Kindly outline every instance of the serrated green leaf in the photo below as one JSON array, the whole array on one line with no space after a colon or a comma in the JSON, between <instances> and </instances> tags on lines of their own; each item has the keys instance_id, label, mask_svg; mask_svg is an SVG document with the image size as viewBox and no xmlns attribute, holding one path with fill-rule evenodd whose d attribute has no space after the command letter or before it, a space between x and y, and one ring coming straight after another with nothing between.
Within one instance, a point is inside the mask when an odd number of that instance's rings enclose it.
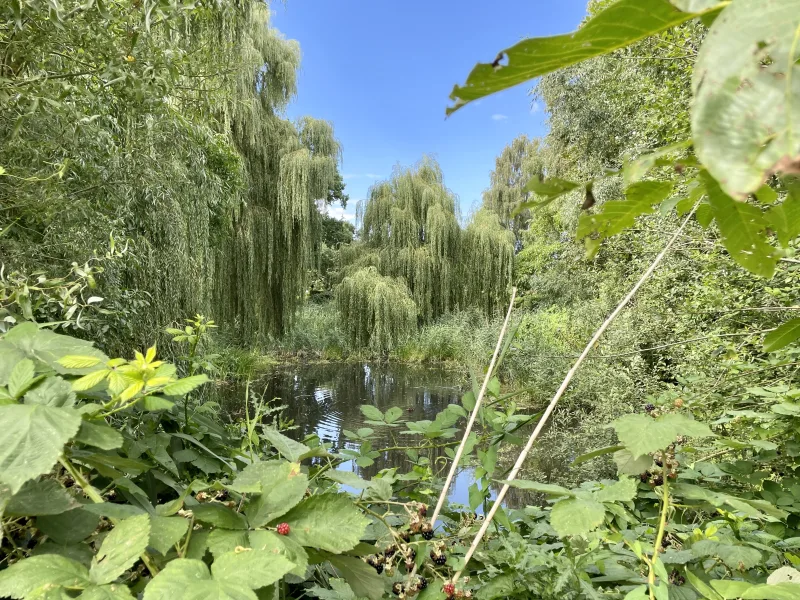
<instances>
[{"instance_id":1,"label":"serrated green leaf","mask_svg":"<svg viewBox=\"0 0 800 600\"><path fill-rule=\"evenodd\" d=\"M627 449L623 449L615 452L613 458L620 474L633 475L638 475L650 469L653 464L653 458L646 454L639 457L634 457L632 453Z\"/></svg>"},{"instance_id":2,"label":"serrated green leaf","mask_svg":"<svg viewBox=\"0 0 800 600\"><path fill-rule=\"evenodd\" d=\"M793 343L800 338L800 318L795 318L783 323L776 329L765 336L763 346L764 352L773 352L789 345Z\"/></svg>"},{"instance_id":3,"label":"serrated green leaf","mask_svg":"<svg viewBox=\"0 0 800 600\"><path fill-rule=\"evenodd\" d=\"M374 569L358 558L349 556L330 556L329 561L336 573L344 579L358 597L365 597L371 600L378 600L384 597L385 588L384 583L384 579L377 574Z\"/></svg>"},{"instance_id":4,"label":"serrated green leaf","mask_svg":"<svg viewBox=\"0 0 800 600\"><path fill-rule=\"evenodd\" d=\"M300 469L300 465L296 463L272 461L255 463L245 468L241 476L234 483L239 482L241 477L256 478L260 481L260 492L248 501L245 511L251 528L260 527L286 513L303 499L308 485L308 478Z\"/></svg>"},{"instance_id":5,"label":"serrated green leaf","mask_svg":"<svg viewBox=\"0 0 800 600\"><path fill-rule=\"evenodd\" d=\"M46 379L25 393L24 402L27 404L39 404L48 406L69 408L75 405L76 397L69 382L58 376L53 376Z\"/></svg>"},{"instance_id":6,"label":"serrated green leaf","mask_svg":"<svg viewBox=\"0 0 800 600\"><path fill-rule=\"evenodd\" d=\"M393 423L399 420L403 413L402 409L398 407L391 407L386 411L385 415L385 419L387 423Z\"/></svg>"},{"instance_id":7,"label":"serrated green leaf","mask_svg":"<svg viewBox=\"0 0 800 600\"><path fill-rule=\"evenodd\" d=\"M614 483L604 487L594 493L595 500L599 502L624 502L633 500L636 497L638 485L637 481L629 477L625 477Z\"/></svg>"},{"instance_id":8,"label":"serrated green leaf","mask_svg":"<svg viewBox=\"0 0 800 600\"><path fill-rule=\"evenodd\" d=\"M0 406L0 483L8 484L13 494L19 491L23 483L50 471L60 455L64 446L78 431L81 421L80 417L71 410L46 406L21 404Z\"/></svg>"},{"instance_id":9,"label":"serrated green leaf","mask_svg":"<svg viewBox=\"0 0 800 600\"><path fill-rule=\"evenodd\" d=\"M148 515L138 515L119 522L105 538L90 568L90 576L92 581L97 584L106 584L114 581L135 563L138 558L146 549L150 533L150 519Z\"/></svg>"},{"instance_id":10,"label":"serrated green leaf","mask_svg":"<svg viewBox=\"0 0 800 600\"><path fill-rule=\"evenodd\" d=\"M108 584L110 585L92 586L88 588L78 597L82 600L134 600L134 596L132 595L130 590L127 586L120 584Z\"/></svg>"},{"instance_id":11,"label":"serrated green leaf","mask_svg":"<svg viewBox=\"0 0 800 600\"><path fill-rule=\"evenodd\" d=\"M234 550L238 547L246 547L248 544L248 532L245 530L231 530L216 528L208 533L207 540L207 547L214 557L217 557Z\"/></svg>"},{"instance_id":12,"label":"serrated green leaf","mask_svg":"<svg viewBox=\"0 0 800 600\"><path fill-rule=\"evenodd\" d=\"M158 396L146 396L139 404L144 410L150 411L171 410L174 406L174 402Z\"/></svg>"},{"instance_id":13,"label":"serrated green leaf","mask_svg":"<svg viewBox=\"0 0 800 600\"><path fill-rule=\"evenodd\" d=\"M544 38L527 39L501 52L500 56L508 61L505 67L500 59L497 64L479 64L473 68L464 86L455 86L449 97L456 103L446 111L448 115L469 102L587 59L614 51L691 19L698 15L680 11L665 0L619 0L585 23L574 33Z\"/></svg>"},{"instance_id":14,"label":"serrated green leaf","mask_svg":"<svg viewBox=\"0 0 800 600\"><path fill-rule=\"evenodd\" d=\"M735 200L724 192L717 181L705 172L701 174L708 194L708 200L721 233L726 250L737 263L752 273L767 278L772 277L779 257L776 249L767 242L764 234L767 224L760 209L756 206Z\"/></svg>"},{"instance_id":15,"label":"serrated green leaf","mask_svg":"<svg viewBox=\"0 0 800 600\"><path fill-rule=\"evenodd\" d=\"M32 592L43 585L62 586L74 589L81 589L90 585L89 574L86 568L79 563L56 554L45 554L24 559L11 565L0 573L0 597L19 599L27 596Z\"/></svg>"},{"instance_id":16,"label":"serrated green leaf","mask_svg":"<svg viewBox=\"0 0 800 600\"><path fill-rule=\"evenodd\" d=\"M143 600L174 600L178 598L190 598L194 600L257 600L255 593L248 587L242 583L228 579L222 580L213 579L206 565L201 560L181 558L169 562L165 568L154 577L144 590Z\"/></svg>"},{"instance_id":17,"label":"serrated green leaf","mask_svg":"<svg viewBox=\"0 0 800 600\"><path fill-rule=\"evenodd\" d=\"M58 359L58 363L62 366L71 369L81 369L95 366L101 363L101 359L96 356L67 355Z\"/></svg>"},{"instance_id":18,"label":"serrated green leaf","mask_svg":"<svg viewBox=\"0 0 800 600\"><path fill-rule=\"evenodd\" d=\"M343 579L333 577L328 580L331 589L327 589L316 585L308 589L309 594L322 600L359 600L347 582Z\"/></svg>"},{"instance_id":19,"label":"serrated green leaf","mask_svg":"<svg viewBox=\"0 0 800 600\"><path fill-rule=\"evenodd\" d=\"M280 518L291 525L290 537L303 546L314 547L336 553L344 552L351 549L357 545L369 522L346 495L336 494L323 494L309 497Z\"/></svg>"},{"instance_id":20,"label":"serrated green leaf","mask_svg":"<svg viewBox=\"0 0 800 600\"><path fill-rule=\"evenodd\" d=\"M172 547L182 539L188 530L189 522L185 519L181 517L171 517L150 515L150 531L148 545L153 548L161 554L166 555Z\"/></svg>"},{"instance_id":21,"label":"serrated green leaf","mask_svg":"<svg viewBox=\"0 0 800 600\"><path fill-rule=\"evenodd\" d=\"M766 213L765 217L770 226L775 232L781 245L785 248L789 247L791 242L800 234L800 190L792 190L787 196L782 203L774 206Z\"/></svg>"},{"instance_id":22,"label":"serrated green leaf","mask_svg":"<svg viewBox=\"0 0 800 600\"><path fill-rule=\"evenodd\" d=\"M296 566L289 572L295 575L302 577L304 576L308 565L308 556L303 547L289 537L285 536L281 536L271 531L263 530L255 530L249 532L249 547L273 554L283 555Z\"/></svg>"},{"instance_id":23,"label":"serrated green leaf","mask_svg":"<svg viewBox=\"0 0 800 600\"><path fill-rule=\"evenodd\" d=\"M206 374L201 374L184 378L165 386L161 391L164 394L168 396L182 396L187 394L210 380Z\"/></svg>"},{"instance_id":24,"label":"serrated green leaf","mask_svg":"<svg viewBox=\"0 0 800 600\"><path fill-rule=\"evenodd\" d=\"M98 385L106 379L111 374L117 375L116 374L105 369L101 369L88 374L72 382L71 386L74 391L86 391Z\"/></svg>"},{"instance_id":25,"label":"serrated green leaf","mask_svg":"<svg viewBox=\"0 0 800 600\"><path fill-rule=\"evenodd\" d=\"M605 515L605 508L602 503L592 500L581 498L569 498L558 502L553 506L550 519L551 526L555 529L559 536L582 535L590 532L603 523Z\"/></svg>"},{"instance_id":26,"label":"serrated green leaf","mask_svg":"<svg viewBox=\"0 0 800 600\"><path fill-rule=\"evenodd\" d=\"M691 545L691 549L698 557L712 556L717 557L728 567L735 570L744 570L754 568L761 560L761 553L754 548L738 544L731 544L709 540L701 540Z\"/></svg>"},{"instance_id":27,"label":"serrated green leaf","mask_svg":"<svg viewBox=\"0 0 800 600\"><path fill-rule=\"evenodd\" d=\"M642 180L653 167L663 164L662 159L667 156L681 152L691 146L691 140L685 140L664 147L638 157L632 160L626 161L623 171L624 180L626 184L630 184ZM666 164L672 164L680 161L676 160L674 161L667 161Z\"/></svg>"},{"instance_id":28,"label":"serrated green leaf","mask_svg":"<svg viewBox=\"0 0 800 600\"><path fill-rule=\"evenodd\" d=\"M325 472L324 477L333 481L358 490L366 489L370 486L370 482L363 479L355 473L348 471L329 470Z\"/></svg>"},{"instance_id":29,"label":"serrated green leaf","mask_svg":"<svg viewBox=\"0 0 800 600\"><path fill-rule=\"evenodd\" d=\"M552 496L574 496L575 493L561 486L524 480L501 480L497 483L507 484L512 487L546 494Z\"/></svg>"},{"instance_id":30,"label":"serrated green leaf","mask_svg":"<svg viewBox=\"0 0 800 600\"><path fill-rule=\"evenodd\" d=\"M629 186L626 190L626 199L606 202L597 214L586 213L581 216L576 234L579 239L595 234L603 238L607 238L617 234L633 225L637 217L654 212L654 205L659 204L670 194L673 188L673 183L666 181L639 181Z\"/></svg>"},{"instance_id":31,"label":"serrated green leaf","mask_svg":"<svg viewBox=\"0 0 800 600\"><path fill-rule=\"evenodd\" d=\"M275 429L270 427L263 427L262 436L268 440L278 451L283 457L292 462L298 462L304 454L310 451L309 447L282 434Z\"/></svg>"},{"instance_id":32,"label":"serrated green leaf","mask_svg":"<svg viewBox=\"0 0 800 600\"><path fill-rule=\"evenodd\" d=\"M35 377L35 367L33 361L28 358L17 363L13 368L10 373L7 386L10 394L15 399L21 397L32 383Z\"/></svg>"},{"instance_id":33,"label":"serrated green leaf","mask_svg":"<svg viewBox=\"0 0 800 600\"><path fill-rule=\"evenodd\" d=\"M380 410L375 407L371 405L361 405L360 410L364 416L368 419L375 421L384 421L384 414Z\"/></svg>"},{"instance_id":34,"label":"serrated green leaf","mask_svg":"<svg viewBox=\"0 0 800 600\"><path fill-rule=\"evenodd\" d=\"M35 516L58 515L78 506L77 502L69 495L59 482L52 479L45 479L41 481L27 481L18 492L11 497L5 509L4 513L9 516Z\"/></svg>"},{"instance_id":35,"label":"serrated green leaf","mask_svg":"<svg viewBox=\"0 0 800 600\"><path fill-rule=\"evenodd\" d=\"M247 523L244 516L221 504L217 503L204 503L192 508L195 518L200 521L225 529L247 529Z\"/></svg>"},{"instance_id":36,"label":"serrated green leaf","mask_svg":"<svg viewBox=\"0 0 800 600\"><path fill-rule=\"evenodd\" d=\"M643 456L664 449L675 441L679 435L691 437L706 437L715 435L706 425L693 420L681 414L665 414L655 419L647 415L641 414L628 414L616 420L611 424L620 440L626 448L635 457Z\"/></svg>"},{"instance_id":37,"label":"serrated green leaf","mask_svg":"<svg viewBox=\"0 0 800 600\"><path fill-rule=\"evenodd\" d=\"M86 445L100 448L104 450L112 450L121 447L124 441L122 435L115 429L105 424L83 420L81 424L78 432L74 439L76 441Z\"/></svg>"},{"instance_id":38,"label":"serrated green leaf","mask_svg":"<svg viewBox=\"0 0 800 600\"><path fill-rule=\"evenodd\" d=\"M218 557L212 565L211 571L214 578L221 581L228 580L244 584L251 589L257 589L271 584L279 580L296 566L284 556L274 554L265 550L246 549L247 550L229 552Z\"/></svg>"},{"instance_id":39,"label":"serrated green leaf","mask_svg":"<svg viewBox=\"0 0 800 600\"><path fill-rule=\"evenodd\" d=\"M95 531L99 524L100 516L82 508L77 508L57 515L37 517L35 526L44 534L59 544L66 545L76 544L82 541Z\"/></svg>"},{"instance_id":40,"label":"serrated green leaf","mask_svg":"<svg viewBox=\"0 0 800 600\"><path fill-rule=\"evenodd\" d=\"M800 27L800 0L782 0L778 2L766 2L762 0L736 0L727 7L715 21L699 50L693 73L692 130L696 153L704 165L730 196L742 200L750 193L758 190L769 174L781 168L790 169L791 162L800 159L800 136L797 129L800 116L800 67L797 63L796 46L797 32Z\"/></svg>"}]
</instances>

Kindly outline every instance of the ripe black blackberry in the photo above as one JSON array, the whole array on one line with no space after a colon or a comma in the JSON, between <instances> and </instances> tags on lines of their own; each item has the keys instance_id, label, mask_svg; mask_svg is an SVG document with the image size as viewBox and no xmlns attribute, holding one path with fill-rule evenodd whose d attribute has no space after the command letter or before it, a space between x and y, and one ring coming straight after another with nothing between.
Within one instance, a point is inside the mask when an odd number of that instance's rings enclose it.
<instances>
[{"instance_id":1,"label":"ripe black blackberry","mask_svg":"<svg viewBox=\"0 0 800 600\"><path fill-rule=\"evenodd\" d=\"M421 531L422 533L422 537L426 540L431 540L434 536L432 527L430 523L425 523L422 527Z\"/></svg>"},{"instance_id":2,"label":"ripe black blackberry","mask_svg":"<svg viewBox=\"0 0 800 600\"><path fill-rule=\"evenodd\" d=\"M387 547L384 553L385 557L387 558L391 558L395 554L397 549L396 545L392 545L388 547Z\"/></svg>"},{"instance_id":3,"label":"ripe black blackberry","mask_svg":"<svg viewBox=\"0 0 800 600\"><path fill-rule=\"evenodd\" d=\"M414 550L413 548L409 550L408 555L408 560L414 561L416 557L417 554L415 548Z\"/></svg>"},{"instance_id":4,"label":"ripe black blackberry","mask_svg":"<svg viewBox=\"0 0 800 600\"><path fill-rule=\"evenodd\" d=\"M671 542L668 536L664 536L662 540L661 544L663 548L667 548L670 546Z\"/></svg>"},{"instance_id":5,"label":"ripe black blackberry","mask_svg":"<svg viewBox=\"0 0 800 600\"><path fill-rule=\"evenodd\" d=\"M427 588L428 584L427 580L423 577L418 577L417 584L417 586L419 590L423 590Z\"/></svg>"},{"instance_id":6,"label":"ripe black blackberry","mask_svg":"<svg viewBox=\"0 0 800 600\"><path fill-rule=\"evenodd\" d=\"M659 486L663 485L664 481L663 476L659 475L655 477L654 477L652 481L653 485L658 486Z\"/></svg>"},{"instance_id":7,"label":"ripe black blackberry","mask_svg":"<svg viewBox=\"0 0 800 600\"><path fill-rule=\"evenodd\" d=\"M380 575L383 572L384 568L383 564L379 564L375 566L376 573Z\"/></svg>"},{"instance_id":8,"label":"ripe black blackberry","mask_svg":"<svg viewBox=\"0 0 800 600\"><path fill-rule=\"evenodd\" d=\"M443 566L446 564L447 556L443 553L432 551L430 554L432 561L438 566Z\"/></svg>"},{"instance_id":9,"label":"ripe black blackberry","mask_svg":"<svg viewBox=\"0 0 800 600\"><path fill-rule=\"evenodd\" d=\"M393 594L398 596L404 592L405 588L403 584L399 582L395 582L392 589Z\"/></svg>"},{"instance_id":10,"label":"ripe black blackberry","mask_svg":"<svg viewBox=\"0 0 800 600\"><path fill-rule=\"evenodd\" d=\"M411 538L411 533L407 530L403 530L405 531L402 531L398 534L400 538L401 539L405 542L409 542Z\"/></svg>"},{"instance_id":11,"label":"ripe black blackberry","mask_svg":"<svg viewBox=\"0 0 800 600\"><path fill-rule=\"evenodd\" d=\"M659 467L663 467L663 461L660 459L655 459L655 464Z\"/></svg>"},{"instance_id":12,"label":"ripe black blackberry","mask_svg":"<svg viewBox=\"0 0 800 600\"><path fill-rule=\"evenodd\" d=\"M648 482L651 475L652 474L648 471L644 472L645 473L640 474L640 480L643 484Z\"/></svg>"},{"instance_id":13,"label":"ripe black blackberry","mask_svg":"<svg viewBox=\"0 0 800 600\"><path fill-rule=\"evenodd\" d=\"M655 410L655 405L651 404L653 403L649 403L645 405L644 410L649 413Z\"/></svg>"}]
</instances>

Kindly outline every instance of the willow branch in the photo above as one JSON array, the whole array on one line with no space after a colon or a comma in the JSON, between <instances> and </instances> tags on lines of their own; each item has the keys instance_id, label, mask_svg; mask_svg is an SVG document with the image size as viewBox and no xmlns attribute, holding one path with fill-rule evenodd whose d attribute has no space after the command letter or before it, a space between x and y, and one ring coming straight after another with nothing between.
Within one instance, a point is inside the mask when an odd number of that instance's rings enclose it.
<instances>
[{"instance_id":1,"label":"willow branch","mask_svg":"<svg viewBox=\"0 0 800 600\"><path fill-rule=\"evenodd\" d=\"M595 346L603 334L628 304L642 286L651 276L668 252L694 214L697 204L686 217L678 229L634 286L597 330L566 376L555 394L519 456L507 480L513 481L519 472L535 442L561 398L567 389L583 361ZM509 483L505 483L499 493L464 558L464 566L466 567L500 507L510 487ZM454 575L453 582L457 581L461 574L461 569Z\"/></svg>"}]
</instances>

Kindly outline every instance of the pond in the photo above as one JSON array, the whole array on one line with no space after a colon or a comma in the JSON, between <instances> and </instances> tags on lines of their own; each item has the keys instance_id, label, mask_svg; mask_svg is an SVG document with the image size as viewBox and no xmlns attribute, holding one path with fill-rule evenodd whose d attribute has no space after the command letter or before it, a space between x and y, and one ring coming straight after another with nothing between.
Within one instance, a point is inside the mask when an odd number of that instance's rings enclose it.
<instances>
[{"instance_id":1,"label":"pond","mask_svg":"<svg viewBox=\"0 0 800 600\"><path fill-rule=\"evenodd\" d=\"M392 363L301 363L276 367L251 384L251 389L273 405L287 405L281 414L284 421L292 421L293 428L284 433L298 441L311 434L317 434L323 442L332 444L332 452L347 448L358 449L358 443L347 439L344 432L369 427L375 430L372 448L378 449L418 443L419 437L400 434L405 428L378 427L368 424L360 409L360 405L371 404L383 412L395 405L403 410L403 421L431 420L450 403L458 403L468 384L464 372L445 368ZM403 450L391 450L381 454L372 465L363 467L350 460L337 468L354 472L368 480L382 469L396 467L402 471L410 470L411 462ZM450 489L449 501L468 505L468 488L474 482L472 466L466 465L460 469ZM231 390L237 396L229 405L229 409L240 410L244 389ZM514 493L512 504L516 504L523 499Z\"/></svg>"}]
</instances>

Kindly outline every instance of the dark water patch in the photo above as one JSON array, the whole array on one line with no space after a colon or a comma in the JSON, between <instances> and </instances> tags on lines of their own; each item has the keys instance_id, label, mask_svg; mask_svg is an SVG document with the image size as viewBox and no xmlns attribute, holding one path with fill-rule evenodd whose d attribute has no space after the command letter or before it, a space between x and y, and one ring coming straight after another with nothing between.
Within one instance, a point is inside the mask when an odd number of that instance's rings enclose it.
<instances>
[{"instance_id":1,"label":"dark water patch","mask_svg":"<svg viewBox=\"0 0 800 600\"><path fill-rule=\"evenodd\" d=\"M371 425L360 409L361 405L370 404L383 412L398 406L403 412L402 421L432 420L449 404L458 404L469 384L465 372L439 367L386 363L302 363L277 367L250 384L251 391L261 396L272 406L286 405L280 414L284 425L292 423L285 434L299 441L315 433L324 442L332 445L331 452L347 449L359 450L360 443L347 439L345 431L355 432L363 428L373 429L371 444L374 450L388 449L375 458L373 464L361 466L350 460L342 464L337 469L353 472L368 480L384 468L397 468L401 472L407 472L414 464L399 446L416 446L424 441L422 436L403 434L404 424L394 428ZM472 465L465 465L459 472L450 489L450 501L465 505L469 504L469 487L474 481ZM234 416L244 417L244 385L234 385L224 393L224 409ZM445 452L442 448L423 452L444 477L449 464L445 459ZM506 502L511 506L525 506L526 498L513 489ZM437 439L438 443L461 440L459 435L451 439ZM275 413L266 419L275 418Z\"/></svg>"}]
</instances>

